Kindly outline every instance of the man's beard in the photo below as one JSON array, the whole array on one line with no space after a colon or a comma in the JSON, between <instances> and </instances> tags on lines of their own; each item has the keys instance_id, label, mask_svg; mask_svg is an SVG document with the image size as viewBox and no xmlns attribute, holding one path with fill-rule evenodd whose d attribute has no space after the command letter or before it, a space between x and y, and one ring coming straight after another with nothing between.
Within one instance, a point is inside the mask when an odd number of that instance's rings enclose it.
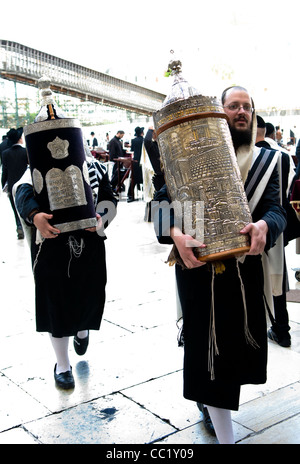
<instances>
[{"instance_id":1,"label":"man's beard","mask_svg":"<svg viewBox=\"0 0 300 464\"><path fill-rule=\"evenodd\" d=\"M231 127L230 126L230 130L235 150L236 150L242 145L248 145L250 146L252 139L252 128L244 130L239 130L235 128Z\"/></svg>"}]
</instances>

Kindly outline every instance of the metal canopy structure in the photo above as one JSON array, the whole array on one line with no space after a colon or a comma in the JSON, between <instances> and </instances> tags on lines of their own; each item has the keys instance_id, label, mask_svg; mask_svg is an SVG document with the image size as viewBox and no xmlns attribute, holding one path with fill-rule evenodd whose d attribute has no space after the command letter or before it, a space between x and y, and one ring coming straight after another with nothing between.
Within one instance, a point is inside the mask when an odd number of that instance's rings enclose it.
<instances>
[{"instance_id":1,"label":"metal canopy structure","mask_svg":"<svg viewBox=\"0 0 300 464\"><path fill-rule=\"evenodd\" d=\"M5 79L33 86L37 86L37 80L44 75L48 76L51 80L51 89L55 92L78 98L84 101L88 101L132 111L149 116L155 111L160 108L165 97L166 96L160 93L85 67L28 47L18 43L5 40L0 40L0 76Z\"/></svg>"}]
</instances>

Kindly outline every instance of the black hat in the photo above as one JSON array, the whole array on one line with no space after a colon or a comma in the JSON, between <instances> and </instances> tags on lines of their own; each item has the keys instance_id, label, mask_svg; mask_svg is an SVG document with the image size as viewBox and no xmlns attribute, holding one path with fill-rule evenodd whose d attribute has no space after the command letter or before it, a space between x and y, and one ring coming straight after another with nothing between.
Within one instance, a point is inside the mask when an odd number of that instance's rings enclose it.
<instances>
[{"instance_id":1,"label":"black hat","mask_svg":"<svg viewBox=\"0 0 300 464\"><path fill-rule=\"evenodd\" d=\"M261 118L258 114L257 117L257 127L260 128L265 128L266 126L265 122L262 117Z\"/></svg>"},{"instance_id":2,"label":"black hat","mask_svg":"<svg viewBox=\"0 0 300 464\"><path fill-rule=\"evenodd\" d=\"M16 144L22 136L23 132L23 128L21 127L17 129L10 129L10 130L7 134L8 139L9 139L12 144Z\"/></svg>"},{"instance_id":3,"label":"black hat","mask_svg":"<svg viewBox=\"0 0 300 464\"><path fill-rule=\"evenodd\" d=\"M274 125L268 122L266 124L266 137L270 136L274 131L275 133L275 129Z\"/></svg>"},{"instance_id":4,"label":"black hat","mask_svg":"<svg viewBox=\"0 0 300 464\"><path fill-rule=\"evenodd\" d=\"M135 136L140 136L143 131L144 131L144 127L136 127L135 130Z\"/></svg>"}]
</instances>

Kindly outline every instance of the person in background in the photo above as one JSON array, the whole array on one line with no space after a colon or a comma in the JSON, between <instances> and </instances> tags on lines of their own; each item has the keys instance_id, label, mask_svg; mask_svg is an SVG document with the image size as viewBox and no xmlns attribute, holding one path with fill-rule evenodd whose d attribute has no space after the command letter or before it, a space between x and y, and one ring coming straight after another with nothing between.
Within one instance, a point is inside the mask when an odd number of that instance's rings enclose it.
<instances>
[{"instance_id":1,"label":"person in background","mask_svg":"<svg viewBox=\"0 0 300 464\"><path fill-rule=\"evenodd\" d=\"M125 156L124 155L125 151L124 149L121 141L124 136L125 132L122 130L118 130L116 134L110 141L108 145L108 148L110 161L114 163L112 172L111 183L114 192L118 183L118 175L119 177L118 168L118 163L114 161L114 159Z\"/></svg>"},{"instance_id":2,"label":"person in background","mask_svg":"<svg viewBox=\"0 0 300 464\"><path fill-rule=\"evenodd\" d=\"M17 129L12 129L8 132L7 136L10 147L3 151L2 156L3 165L2 168L2 179L1 177L2 186L7 192L10 203L14 214L17 231L17 239L24 239L24 231L17 211L12 193L13 186L23 175L27 168L28 163L27 152L23 146L23 128L19 128Z\"/></svg>"},{"instance_id":3,"label":"person in background","mask_svg":"<svg viewBox=\"0 0 300 464\"><path fill-rule=\"evenodd\" d=\"M95 138L95 133L93 132L92 131L90 135L92 136L92 144L91 142L92 149L95 149L98 145L98 141L96 137Z\"/></svg>"},{"instance_id":4,"label":"person in background","mask_svg":"<svg viewBox=\"0 0 300 464\"><path fill-rule=\"evenodd\" d=\"M2 137L2 141L0 145L0 168L2 164L2 152L11 146L11 144L8 138L7 134L3 136Z\"/></svg>"},{"instance_id":5,"label":"person in background","mask_svg":"<svg viewBox=\"0 0 300 464\"><path fill-rule=\"evenodd\" d=\"M275 141L275 128L269 123L266 124L263 118L257 115L257 127L256 146L265 148L271 151L275 149L279 151L278 162L278 170L280 177L280 198L281 204L285 210L287 221L287 226L282 235L277 241L278 245L282 247L282 259L277 259L276 268L276 279L277 283L273 285L274 291L273 299L274 305L274 317L270 316L272 324L268 331L269 338L283 347L291 347L291 340L289 318L286 295L289 289L288 275L287 271L285 255L285 248L291 239L296 238L299 228L299 224L289 201L289 194L295 171L295 166L291 156L280 146ZM266 138L266 125L268 128L270 137Z\"/></svg>"},{"instance_id":6,"label":"person in background","mask_svg":"<svg viewBox=\"0 0 300 464\"><path fill-rule=\"evenodd\" d=\"M135 127L135 138L131 140L131 150L133 153L133 159L137 162L133 163L131 180L129 184L127 196L127 202L135 201L134 193L134 189L136 185L139 187L143 182L142 169L140 165L142 149L143 144L144 140L143 135L144 137L144 127Z\"/></svg>"}]
</instances>

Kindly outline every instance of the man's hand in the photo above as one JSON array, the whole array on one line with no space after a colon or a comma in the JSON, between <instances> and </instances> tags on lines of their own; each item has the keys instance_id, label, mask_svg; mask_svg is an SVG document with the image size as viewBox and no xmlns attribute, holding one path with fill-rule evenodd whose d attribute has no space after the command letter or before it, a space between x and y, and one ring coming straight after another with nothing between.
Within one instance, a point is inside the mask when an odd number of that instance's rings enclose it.
<instances>
[{"instance_id":1,"label":"man's hand","mask_svg":"<svg viewBox=\"0 0 300 464\"><path fill-rule=\"evenodd\" d=\"M171 229L171 236L184 263L187 268L190 269L203 266L206 263L198 260L194 254L193 249L197 247L205 248L205 245L194 239L192 236L183 234L179 228L175 227Z\"/></svg>"},{"instance_id":2,"label":"man's hand","mask_svg":"<svg viewBox=\"0 0 300 464\"><path fill-rule=\"evenodd\" d=\"M249 234L251 239L251 244L250 249L247 255L255 255L262 254L264 250L266 243L266 238L268 230L268 225L264 220L260 220L255 223L250 223L241 230L240 233L245 234Z\"/></svg>"},{"instance_id":3,"label":"man's hand","mask_svg":"<svg viewBox=\"0 0 300 464\"><path fill-rule=\"evenodd\" d=\"M53 215L41 212L36 214L35 215L33 219L33 223L40 232L43 238L55 238L60 234L60 230L50 225L49 220L53 219Z\"/></svg>"},{"instance_id":4,"label":"man's hand","mask_svg":"<svg viewBox=\"0 0 300 464\"><path fill-rule=\"evenodd\" d=\"M96 212L97 224L95 227L84 229L91 232L93 232L97 231L101 229L103 224L102 225L102 220L101 216L97 213Z\"/></svg>"}]
</instances>

